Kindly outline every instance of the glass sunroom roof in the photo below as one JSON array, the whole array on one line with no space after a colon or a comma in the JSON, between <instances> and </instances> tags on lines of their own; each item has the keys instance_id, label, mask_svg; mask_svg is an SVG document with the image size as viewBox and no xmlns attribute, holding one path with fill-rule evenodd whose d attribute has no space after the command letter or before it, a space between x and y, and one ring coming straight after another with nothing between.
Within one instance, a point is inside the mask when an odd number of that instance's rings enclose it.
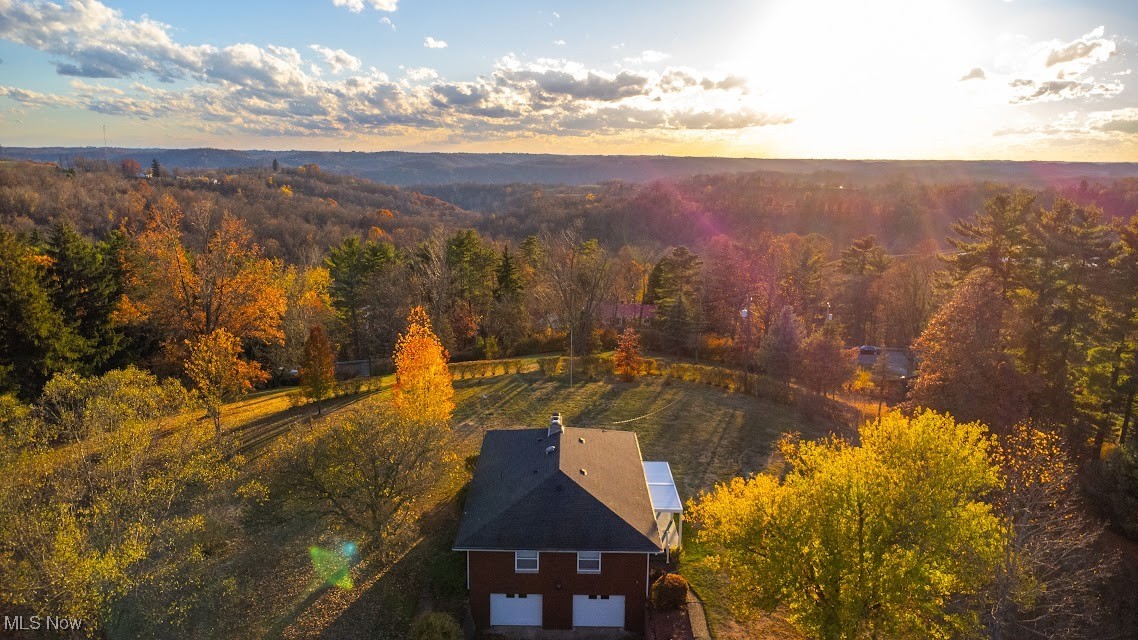
<instances>
[{"instance_id":1,"label":"glass sunroom roof","mask_svg":"<svg viewBox=\"0 0 1138 640\"><path fill-rule=\"evenodd\" d=\"M682 504L668 462L662 461L644 461L643 466L649 490L654 512L682 513Z\"/></svg>"}]
</instances>

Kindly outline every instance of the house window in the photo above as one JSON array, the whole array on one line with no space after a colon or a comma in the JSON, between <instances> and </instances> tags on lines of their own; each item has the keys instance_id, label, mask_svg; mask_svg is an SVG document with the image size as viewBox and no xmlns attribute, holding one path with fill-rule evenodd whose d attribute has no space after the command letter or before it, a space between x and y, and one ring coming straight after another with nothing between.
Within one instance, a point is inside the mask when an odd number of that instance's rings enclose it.
<instances>
[{"instance_id":1,"label":"house window","mask_svg":"<svg viewBox=\"0 0 1138 640\"><path fill-rule=\"evenodd\" d=\"M515 572L520 573L537 573L539 566L539 552L535 551L515 551Z\"/></svg>"},{"instance_id":2,"label":"house window","mask_svg":"<svg viewBox=\"0 0 1138 640\"><path fill-rule=\"evenodd\" d=\"M577 552L577 569L578 573L601 573L601 552Z\"/></svg>"}]
</instances>

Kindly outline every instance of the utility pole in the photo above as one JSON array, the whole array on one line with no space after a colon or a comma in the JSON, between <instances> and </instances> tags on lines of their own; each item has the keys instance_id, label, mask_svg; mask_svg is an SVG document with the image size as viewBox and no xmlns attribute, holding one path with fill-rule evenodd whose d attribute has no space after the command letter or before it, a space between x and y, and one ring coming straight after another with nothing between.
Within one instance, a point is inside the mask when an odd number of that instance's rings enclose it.
<instances>
[{"instance_id":1,"label":"utility pole","mask_svg":"<svg viewBox=\"0 0 1138 640\"><path fill-rule=\"evenodd\" d=\"M744 391L749 393L749 377L751 360L750 351L750 340L751 336L750 313L749 308L751 304L751 298L749 295L743 307L739 312L744 324L745 341L744 356Z\"/></svg>"},{"instance_id":2,"label":"utility pole","mask_svg":"<svg viewBox=\"0 0 1138 640\"><path fill-rule=\"evenodd\" d=\"M571 389L573 385L574 371L574 339L575 309L575 292L571 289L570 315L569 327L570 347L569 359L570 387Z\"/></svg>"}]
</instances>

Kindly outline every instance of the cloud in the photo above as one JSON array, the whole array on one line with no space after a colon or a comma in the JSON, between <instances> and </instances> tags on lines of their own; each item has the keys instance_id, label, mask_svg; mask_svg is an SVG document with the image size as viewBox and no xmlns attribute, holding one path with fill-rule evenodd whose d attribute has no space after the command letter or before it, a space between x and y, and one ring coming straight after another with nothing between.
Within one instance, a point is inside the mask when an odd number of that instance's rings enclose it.
<instances>
[{"instance_id":1,"label":"cloud","mask_svg":"<svg viewBox=\"0 0 1138 640\"><path fill-rule=\"evenodd\" d=\"M37 108L60 107L71 107L77 104L75 100L65 97L12 87L0 86L0 96L6 97L24 105Z\"/></svg>"},{"instance_id":2,"label":"cloud","mask_svg":"<svg viewBox=\"0 0 1138 640\"><path fill-rule=\"evenodd\" d=\"M388 25L394 32L396 30L396 26L392 20L389 17L385 16L380 19L380 23Z\"/></svg>"},{"instance_id":3,"label":"cloud","mask_svg":"<svg viewBox=\"0 0 1138 640\"><path fill-rule=\"evenodd\" d=\"M417 68L407 69L405 73L406 78L412 81L432 80L439 77L437 71L431 68L423 67Z\"/></svg>"},{"instance_id":4,"label":"cloud","mask_svg":"<svg viewBox=\"0 0 1138 640\"><path fill-rule=\"evenodd\" d=\"M1104 32L1104 27L1100 26L1089 33L1074 41L1051 48L1047 55L1045 63L1047 67L1051 67L1067 63L1084 62L1090 65L1104 61L1115 53L1117 44L1112 40L1103 38Z\"/></svg>"},{"instance_id":5,"label":"cloud","mask_svg":"<svg viewBox=\"0 0 1138 640\"><path fill-rule=\"evenodd\" d=\"M362 63L360 59L348 53L342 49L335 50L314 44L309 47L318 53L324 58L325 62L330 68L332 72L338 74L346 70L356 71L360 69Z\"/></svg>"},{"instance_id":6,"label":"cloud","mask_svg":"<svg viewBox=\"0 0 1138 640\"><path fill-rule=\"evenodd\" d=\"M553 44L557 46L564 46L566 43L566 41L562 39L558 39L553 41Z\"/></svg>"},{"instance_id":7,"label":"cloud","mask_svg":"<svg viewBox=\"0 0 1138 640\"><path fill-rule=\"evenodd\" d=\"M1108 111L1100 111L1089 113L1085 120L1087 128L1111 136L1138 137L1138 108L1131 107Z\"/></svg>"},{"instance_id":8,"label":"cloud","mask_svg":"<svg viewBox=\"0 0 1138 640\"><path fill-rule=\"evenodd\" d=\"M626 63L635 64L647 63L649 64L663 61L671 56L669 54L654 50L644 50L639 56L623 58Z\"/></svg>"},{"instance_id":9,"label":"cloud","mask_svg":"<svg viewBox=\"0 0 1138 640\"><path fill-rule=\"evenodd\" d=\"M1104 27L1100 26L1072 41L1051 40L1026 46L1026 56L1019 68L1002 77L1009 89L1008 102L1015 104L1112 97L1121 93L1125 88L1121 81L1101 81L1091 74L1105 62L1114 56L1117 50L1115 39L1104 37Z\"/></svg>"},{"instance_id":10,"label":"cloud","mask_svg":"<svg viewBox=\"0 0 1138 640\"><path fill-rule=\"evenodd\" d=\"M393 12L397 10L398 0L367 0L366 4L370 5L375 10L380 11ZM365 0L332 0L334 6L347 8L350 11L356 13L363 11L365 4Z\"/></svg>"},{"instance_id":11,"label":"cloud","mask_svg":"<svg viewBox=\"0 0 1138 640\"><path fill-rule=\"evenodd\" d=\"M448 44L444 41L436 39L428 35L424 40L424 47L432 49L440 49L447 48Z\"/></svg>"},{"instance_id":12,"label":"cloud","mask_svg":"<svg viewBox=\"0 0 1138 640\"><path fill-rule=\"evenodd\" d=\"M64 107L138 119L158 119L213 135L317 136L343 138L431 133L466 140L510 137L612 135L633 131L731 130L788 123L791 117L762 110L748 93L746 78L685 69L604 71L570 60L501 58L486 73L467 81L448 80L429 68L409 68L395 81L344 51L319 45L309 47L333 73L325 77L318 66L291 47L238 43L222 46L176 43L170 26L144 18L132 20L94 0L78 0L66 5L0 1L0 36L55 56L60 74L93 78L139 78L125 89L74 79L68 92L49 94L0 85L0 97L30 109Z\"/></svg>"},{"instance_id":13,"label":"cloud","mask_svg":"<svg viewBox=\"0 0 1138 640\"><path fill-rule=\"evenodd\" d=\"M979 67L975 67L966 74L960 78L960 81L965 81L975 79L983 80L986 79L986 75L983 69Z\"/></svg>"},{"instance_id":14,"label":"cloud","mask_svg":"<svg viewBox=\"0 0 1138 640\"><path fill-rule=\"evenodd\" d=\"M1026 90L1012 97L1011 103L1045 102L1092 96L1108 97L1118 95L1125 87L1119 82L1105 83L1089 81L1085 82L1073 80L1054 80L1037 83L1033 81L1020 79L1012 81L1011 86Z\"/></svg>"}]
</instances>

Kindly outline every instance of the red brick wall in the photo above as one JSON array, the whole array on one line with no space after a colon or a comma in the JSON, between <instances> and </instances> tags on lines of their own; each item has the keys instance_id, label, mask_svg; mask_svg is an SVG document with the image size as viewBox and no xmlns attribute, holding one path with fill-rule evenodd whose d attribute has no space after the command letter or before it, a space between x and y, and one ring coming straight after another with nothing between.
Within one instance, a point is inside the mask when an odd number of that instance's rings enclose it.
<instances>
[{"instance_id":1,"label":"red brick wall","mask_svg":"<svg viewBox=\"0 0 1138 640\"><path fill-rule=\"evenodd\" d=\"M543 627L553 629L572 629L572 598L573 594L624 595L626 604L625 623L628 631L643 632L647 563L646 554L632 553L605 553L602 558L602 572L598 574L577 574L576 553L541 552L538 573L515 573L513 552L473 552L468 552L470 589L469 596L471 610L476 625L482 630L490 625L490 593L518 593L541 594L543 598Z\"/></svg>"}]
</instances>

